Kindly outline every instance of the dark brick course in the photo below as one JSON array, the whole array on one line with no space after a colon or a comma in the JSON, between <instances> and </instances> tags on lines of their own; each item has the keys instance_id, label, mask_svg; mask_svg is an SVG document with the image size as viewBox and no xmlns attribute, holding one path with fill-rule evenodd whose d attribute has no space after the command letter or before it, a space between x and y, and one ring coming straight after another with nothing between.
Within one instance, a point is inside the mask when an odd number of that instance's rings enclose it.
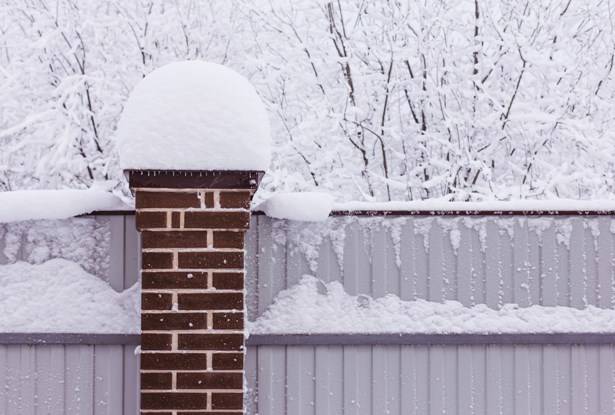
<instances>
[{"instance_id":1,"label":"dark brick course","mask_svg":"<svg viewBox=\"0 0 615 415\"><path fill-rule=\"evenodd\" d=\"M249 225L250 212L246 211L227 212L219 211L211 212L205 211L187 211L185 213L184 228L195 228L226 229L247 229Z\"/></svg>"},{"instance_id":2,"label":"dark brick course","mask_svg":"<svg viewBox=\"0 0 615 415\"><path fill-rule=\"evenodd\" d=\"M207 358L205 353L141 353L141 370L207 370Z\"/></svg>"},{"instance_id":3,"label":"dark brick course","mask_svg":"<svg viewBox=\"0 0 615 415\"><path fill-rule=\"evenodd\" d=\"M207 248L207 231L189 231L180 230L176 231L146 231L142 232L142 248Z\"/></svg>"},{"instance_id":4,"label":"dark brick course","mask_svg":"<svg viewBox=\"0 0 615 415\"><path fill-rule=\"evenodd\" d=\"M171 350L172 346L172 338L171 334L147 333L141 333L141 349L146 351L155 350Z\"/></svg>"},{"instance_id":5,"label":"dark brick course","mask_svg":"<svg viewBox=\"0 0 615 415\"><path fill-rule=\"evenodd\" d=\"M136 196L135 205L136 209L151 208L165 209L168 208L200 208L200 200L197 192L166 192L162 191L158 192L142 191L137 191Z\"/></svg>"},{"instance_id":6,"label":"dark brick course","mask_svg":"<svg viewBox=\"0 0 615 415\"><path fill-rule=\"evenodd\" d=\"M141 394L141 409L203 409L207 407L207 394L203 393L163 392L153 392L151 393L145 392Z\"/></svg>"},{"instance_id":7,"label":"dark brick course","mask_svg":"<svg viewBox=\"0 0 615 415\"><path fill-rule=\"evenodd\" d=\"M177 387L180 389L242 389L243 385L243 377L242 373L217 373L213 372L203 373L181 372L177 374Z\"/></svg>"},{"instance_id":8,"label":"dark brick course","mask_svg":"<svg viewBox=\"0 0 615 415\"><path fill-rule=\"evenodd\" d=\"M159 330L188 330L207 329L207 314L203 313L151 313L153 314L142 313L141 318L141 322L142 330L150 330L154 331Z\"/></svg>"},{"instance_id":9,"label":"dark brick course","mask_svg":"<svg viewBox=\"0 0 615 415\"><path fill-rule=\"evenodd\" d=\"M242 269L244 266L244 252L178 252L178 267L184 269L205 269L214 268L223 269L227 268L234 269Z\"/></svg>"},{"instance_id":10,"label":"dark brick course","mask_svg":"<svg viewBox=\"0 0 615 415\"><path fill-rule=\"evenodd\" d=\"M218 350L239 351L243 350L244 336L243 334L179 334L178 341L178 346L179 350Z\"/></svg>"},{"instance_id":11,"label":"dark brick course","mask_svg":"<svg viewBox=\"0 0 615 415\"><path fill-rule=\"evenodd\" d=\"M192 294L178 294L178 304L180 310L243 310L243 293L214 293Z\"/></svg>"},{"instance_id":12,"label":"dark brick course","mask_svg":"<svg viewBox=\"0 0 615 415\"><path fill-rule=\"evenodd\" d=\"M224 330L242 330L244 327L244 318L243 313L213 313L213 329Z\"/></svg>"},{"instance_id":13,"label":"dark brick course","mask_svg":"<svg viewBox=\"0 0 615 415\"><path fill-rule=\"evenodd\" d=\"M142 293L141 298L141 310L172 310L172 295L168 293Z\"/></svg>"},{"instance_id":14,"label":"dark brick course","mask_svg":"<svg viewBox=\"0 0 615 415\"><path fill-rule=\"evenodd\" d=\"M214 370L243 370L243 360L244 358L243 353L214 353L213 356L212 365Z\"/></svg>"},{"instance_id":15,"label":"dark brick course","mask_svg":"<svg viewBox=\"0 0 615 415\"><path fill-rule=\"evenodd\" d=\"M196 272L142 272L142 289L207 289L207 272Z\"/></svg>"}]
</instances>

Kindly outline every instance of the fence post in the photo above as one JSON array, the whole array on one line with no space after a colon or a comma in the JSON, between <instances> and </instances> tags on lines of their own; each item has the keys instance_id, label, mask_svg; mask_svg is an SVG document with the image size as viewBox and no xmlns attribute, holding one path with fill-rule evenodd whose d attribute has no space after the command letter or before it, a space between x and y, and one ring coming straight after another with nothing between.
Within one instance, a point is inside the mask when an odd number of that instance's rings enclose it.
<instances>
[{"instance_id":1,"label":"fence post","mask_svg":"<svg viewBox=\"0 0 615 415\"><path fill-rule=\"evenodd\" d=\"M129 170L130 187L136 196L136 225L141 234L142 247L141 384L141 414L180 415L187 411L222 411L226 414L243 414L244 326L244 235L250 224L249 204L262 176L262 171L175 171Z\"/></svg>"}]
</instances>

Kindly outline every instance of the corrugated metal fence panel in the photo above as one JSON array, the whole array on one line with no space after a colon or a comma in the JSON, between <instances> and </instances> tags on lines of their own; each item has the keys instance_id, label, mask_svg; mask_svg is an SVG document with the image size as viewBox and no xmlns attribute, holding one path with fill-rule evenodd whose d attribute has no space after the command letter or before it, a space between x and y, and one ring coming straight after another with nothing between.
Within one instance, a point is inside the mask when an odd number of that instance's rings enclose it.
<instances>
[{"instance_id":1,"label":"corrugated metal fence panel","mask_svg":"<svg viewBox=\"0 0 615 415\"><path fill-rule=\"evenodd\" d=\"M0 378L3 382L0 389L0 414L12 415L47 414L138 415L139 390L138 359L134 352L135 346L106 345L0 345ZM0 225L0 264L22 261L38 263L57 257L69 259L78 262L83 268L106 281L117 291L128 288L139 280L139 239L132 215L100 215L59 220L42 220Z\"/></svg>"},{"instance_id":2,"label":"corrugated metal fence panel","mask_svg":"<svg viewBox=\"0 0 615 415\"><path fill-rule=\"evenodd\" d=\"M247 238L247 262L248 310L252 319L265 310L279 291L293 285L305 274L315 275L325 281L339 280L350 294L366 294L378 297L392 292L406 300L421 298L436 301L455 299L467 305L485 303L493 307L512 302L525 306L530 304L612 307L615 303L615 221L609 216L489 217L413 217L383 218L361 217L333 217L322 223L289 222L254 214ZM0 225L0 264L17 261L40 262L50 258L61 257L77 261L87 270L108 281L117 291L129 287L138 280L138 235L134 226L134 216L109 215L84 217L54 221L33 221Z\"/></svg>"},{"instance_id":3,"label":"corrugated metal fence panel","mask_svg":"<svg viewBox=\"0 0 615 415\"><path fill-rule=\"evenodd\" d=\"M554 305L613 307L615 294L615 242L613 220L606 216L560 217L409 217L395 218L335 217L323 223L293 223L255 216L249 234L248 252L257 253L247 262L249 318L254 319L269 306L279 291L293 285L304 274L312 274L325 281L339 280L348 293L378 297L391 293L407 300L419 298L435 301L456 300L468 306L484 303L495 309L506 303ZM249 348L247 360L248 382L253 389L248 400L249 413L263 415L275 414L312 415L343 414L502 414L591 415L615 413L615 347L610 345L484 345L462 346L257 346Z\"/></svg>"},{"instance_id":4,"label":"corrugated metal fence panel","mask_svg":"<svg viewBox=\"0 0 615 415\"><path fill-rule=\"evenodd\" d=\"M282 221L255 215L248 236L248 309L250 318L254 319L270 305L279 291L293 285L306 273L327 281L339 280L349 294L366 294L377 297L392 293L406 300L420 298L435 301L456 300L468 306L483 303L495 308L506 303L517 303L522 306L537 304L571 306L580 308L590 305L612 307L615 303L615 227L610 216L489 217L402 217L398 218L334 217L322 223L303 223Z\"/></svg>"},{"instance_id":5,"label":"corrugated metal fence panel","mask_svg":"<svg viewBox=\"0 0 615 415\"><path fill-rule=\"evenodd\" d=\"M258 378L259 401L250 403L249 413L263 415L334 415L345 414L368 415L483 414L606 415L615 413L615 347L611 345L593 346L486 345L480 346L261 346L248 350L248 359L257 359L258 375L248 374L249 386L254 387L254 379Z\"/></svg>"},{"instance_id":6,"label":"corrugated metal fence panel","mask_svg":"<svg viewBox=\"0 0 615 415\"><path fill-rule=\"evenodd\" d=\"M295 284L305 274L313 274L325 281L339 280L348 293L378 296L393 293L406 300L421 298L436 301L455 299L467 305L485 303L495 308L505 303L612 307L615 303L615 227L609 216L555 217L407 217L395 218L337 217L321 223L292 223L255 215L247 239L247 264L248 310L251 320L264 311L279 291ZM247 402L252 414L472 414L615 414L615 356L613 346L570 345L414 346L311 346L250 346L247 358L248 383L254 388ZM137 414L138 399L138 369L132 346L32 346L0 345L0 378L8 380L0 393L0 413L8 414ZM72 258L119 290L131 286L138 278L138 238L132 216L98 216L56 221L40 221L0 226L0 264L21 260L40 262L52 257Z\"/></svg>"},{"instance_id":7,"label":"corrugated metal fence panel","mask_svg":"<svg viewBox=\"0 0 615 415\"><path fill-rule=\"evenodd\" d=\"M18 261L40 263L53 258L64 258L77 262L87 271L105 280L117 291L128 288L139 280L139 237L135 227L135 215L97 215L59 220L47 220L29 221L6 224L0 224L0 264L6 264Z\"/></svg>"},{"instance_id":8,"label":"corrugated metal fence panel","mask_svg":"<svg viewBox=\"0 0 615 415\"><path fill-rule=\"evenodd\" d=\"M137 357L134 353L134 346L102 345L0 345L0 378L3 382L3 386L0 390L0 413L8 415L108 415L127 414L134 415L138 413L136 397L140 386L134 381L137 372ZM127 368L130 372L129 376L125 376Z\"/></svg>"}]
</instances>

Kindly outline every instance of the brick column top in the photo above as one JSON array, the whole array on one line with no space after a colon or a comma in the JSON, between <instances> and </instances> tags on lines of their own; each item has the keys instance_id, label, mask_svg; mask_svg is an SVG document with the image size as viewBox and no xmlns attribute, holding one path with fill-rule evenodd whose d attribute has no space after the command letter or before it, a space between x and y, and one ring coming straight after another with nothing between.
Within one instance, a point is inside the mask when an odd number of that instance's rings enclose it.
<instances>
[{"instance_id":1,"label":"brick column top","mask_svg":"<svg viewBox=\"0 0 615 415\"><path fill-rule=\"evenodd\" d=\"M204 188L215 189L245 189L256 190L264 174L264 171L220 170L127 170L129 181L130 189L143 188L152 188L189 189L193 188L200 189Z\"/></svg>"}]
</instances>

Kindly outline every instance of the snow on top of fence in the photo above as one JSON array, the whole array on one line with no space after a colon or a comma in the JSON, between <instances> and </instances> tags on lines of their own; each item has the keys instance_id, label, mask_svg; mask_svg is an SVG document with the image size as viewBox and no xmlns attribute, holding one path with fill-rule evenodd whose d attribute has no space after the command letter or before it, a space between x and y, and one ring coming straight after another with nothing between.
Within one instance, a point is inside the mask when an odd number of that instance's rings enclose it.
<instances>
[{"instance_id":1,"label":"snow on top of fence","mask_svg":"<svg viewBox=\"0 0 615 415\"><path fill-rule=\"evenodd\" d=\"M522 199L524 200L465 202L450 201L439 199L426 199L428 200L406 201L374 202L354 201L333 204L333 210L338 211L446 211L473 212L533 212L537 211L546 212L573 211L615 211L615 199L591 200L564 199L534 200Z\"/></svg>"},{"instance_id":2,"label":"snow on top of fence","mask_svg":"<svg viewBox=\"0 0 615 415\"><path fill-rule=\"evenodd\" d=\"M221 65L200 61L186 61L168 64L154 71L138 83L129 97L118 125L118 141L121 168L126 169L215 170L266 170L270 160L270 130L268 117L262 101L248 80L234 71Z\"/></svg>"},{"instance_id":3,"label":"snow on top of fence","mask_svg":"<svg viewBox=\"0 0 615 415\"><path fill-rule=\"evenodd\" d=\"M114 333L137 333L139 329L138 290L137 285L121 294L114 291L109 284L82 269L77 263L63 259L54 259L38 265L21 262L0 266L0 332Z\"/></svg>"},{"instance_id":4,"label":"snow on top of fence","mask_svg":"<svg viewBox=\"0 0 615 415\"><path fill-rule=\"evenodd\" d=\"M277 193L272 196L259 205L257 209L263 211L267 216L280 219L284 219L300 221L316 222L326 220L333 208L333 197L327 193L317 192L293 192L289 193Z\"/></svg>"},{"instance_id":5,"label":"snow on top of fence","mask_svg":"<svg viewBox=\"0 0 615 415\"><path fill-rule=\"evenodd\" d=\"M4 223L42 219L63 219L100 210L121 210L127 208L118 197L107 191L94 189L81 190L77 189L65 189L61 190L25 190L6 192L0 192L0 223Z\"/></svg>"},{"instance_id":6,"label":"snow on top of fence","mask_svg":"<svg viewBox=\"0 0 615 415\"><path fill-rule=\"evenodd\" d=\"M322 192L291 192L287 193L275 193L255 208L256 211L261 211L269 217L299 221L317 222L326 220L331 214L340 214L375 213L415 213L479 213L492 214L513 212L522 214L535 212L544 213L577 212L615 212L615 199L591 200L558 199L546 200L521 200L499 201L464 202L450 201L439 199L408 201L375 202L365 201L333 202L333 196Z\"/></svg>"},{"instance_id":7,"label":"snow on top of fence","mask_svg":"<svg viewBox=\"0 0 615 415\"><path fill-rule=\"evenodd\" d=\"M520 307L514 304L506 304L498 310L490 308L484 304L467 307L456 301L434 302L424 300L404 301L392 294L375 299L365 295L353 296L346 293L340 281L325 283L312 276L304 276L297 285L279 293L274 302L261 317L248 325L251 334L352 333L432 333L436 334L457 333L536 333L615 332L615 310L589 306L583 309L558 306L540 306Z\"/></svg>"}]
</instances>

